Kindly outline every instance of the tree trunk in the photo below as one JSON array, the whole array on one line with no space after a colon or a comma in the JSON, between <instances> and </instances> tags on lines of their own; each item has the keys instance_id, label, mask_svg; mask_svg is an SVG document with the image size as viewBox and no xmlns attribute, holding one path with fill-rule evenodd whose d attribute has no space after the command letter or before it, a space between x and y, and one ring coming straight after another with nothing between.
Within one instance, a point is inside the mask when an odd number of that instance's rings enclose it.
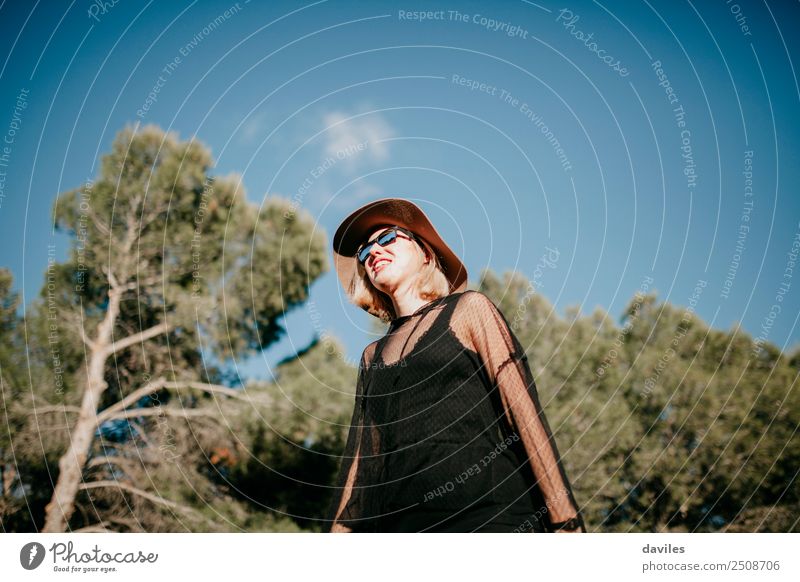
<instances>
[{"instance_id":1,"label":"tree trunk","mask_svg":"<svg viewBox=\"0 0 800 582\"><path fill-rule=\"evenodd\" d=\"M16 471L14 465L6 465L4 461L0 461L0 474L2 474L1 482L2 480L2 496L11 496L13 483L16 476Z\"/></svg>"},{"instance_id":2,"label":"tree trunk","mask_svg":"<svg viewBox=\"0 0 800 582\"><path fill-rule=\"evenodd\" d=\"M97 426L97 410L100 399L107 386L104 377L105 365L110 353L109 348L112 338L112 332L119 310L121 291L113 286L109 292L109 303L105 318L98 326L97 338L92 346L87 378L87 382L81 405L81 409L75 425L70 434L71 440L69 448L59 460L59 475L52 497L45 510L46 517L42 533L63 533L74 510L76 496Z\"/></svg>"}]
</instances>

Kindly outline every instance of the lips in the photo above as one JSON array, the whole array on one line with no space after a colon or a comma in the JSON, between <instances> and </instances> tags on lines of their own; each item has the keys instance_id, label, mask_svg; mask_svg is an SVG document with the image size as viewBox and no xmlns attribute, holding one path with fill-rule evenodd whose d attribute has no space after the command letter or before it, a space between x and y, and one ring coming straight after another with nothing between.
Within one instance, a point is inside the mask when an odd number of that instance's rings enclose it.
<instances>
[{"instance_id":1,"label":"lips","mask_svg":"<svg viewBox=\"0 0 800 582\"><path fill-rule=\"evenodd\" d=\"M377 273L383 269L385 265L388 265L391 261L386 258L382 258L377 260L375 264L373 266L373 273L377 274Z\"/></svg>"}]
</instances>

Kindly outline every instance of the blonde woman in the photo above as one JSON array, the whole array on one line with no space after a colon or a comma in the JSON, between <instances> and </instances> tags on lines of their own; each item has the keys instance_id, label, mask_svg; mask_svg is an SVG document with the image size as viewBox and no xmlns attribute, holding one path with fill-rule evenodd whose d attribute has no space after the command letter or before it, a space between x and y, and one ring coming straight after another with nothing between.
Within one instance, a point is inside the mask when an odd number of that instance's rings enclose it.
<instances>
[{"instance_id":1,"label":"blonde woman","mask_svg":"<svg viewBox=\"0 0 800 582\"><path fill-rule=\"evenodd\" d=\"M328 519L332 532L584 532L585 528L538 397L525 352L500 311L485 294L466 289L467 273L463 263L444 242L422 210L408 200L389 198L369 203L348 216L337 229L333 242L336 271L350 301L390 325L386 335L366 347L360 362L354 412Z\"/></svg>"}]
</instances>

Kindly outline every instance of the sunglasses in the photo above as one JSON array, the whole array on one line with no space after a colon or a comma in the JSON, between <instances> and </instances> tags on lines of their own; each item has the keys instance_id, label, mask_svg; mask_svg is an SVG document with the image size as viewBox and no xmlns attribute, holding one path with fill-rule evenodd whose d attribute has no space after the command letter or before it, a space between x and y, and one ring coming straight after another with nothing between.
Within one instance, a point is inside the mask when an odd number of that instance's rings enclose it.
<instances>
[{"instance_id":1,"label":"sunglasses","mask_svg":"<svg viewBox=\"0 0 800 582\"><path fill-rule=\"evenodd\" d=\"M401 227L395 226L382 231L374 240L360 245L356 253L357 260L363 265L370 254L372 247L376 243L383 247L395 241L400 231L404 234L411 240L417 241L416 236L411 232Z\"/></svg>"}]
</instances>

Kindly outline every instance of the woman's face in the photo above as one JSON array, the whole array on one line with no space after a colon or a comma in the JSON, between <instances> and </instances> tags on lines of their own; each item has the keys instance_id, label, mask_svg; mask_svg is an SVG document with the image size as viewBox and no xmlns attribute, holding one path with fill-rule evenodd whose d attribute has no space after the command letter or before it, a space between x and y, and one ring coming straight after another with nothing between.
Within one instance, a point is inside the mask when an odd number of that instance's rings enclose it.
<instances>
[{"instance_id":1,"label":"woman's face","mask_svg":"<svg viewBox=\"0 0 800 582\"><path fill-rule=\"evenodd\" d=\"M400 283L419 274L426 261L424 252L417 242L409 239L405 233L398 231L396 239L384 247L378 244L374 244L364 265L368 277L374 286L379 290L389 294L399 287ZM388 228L384 226L376 229L371 232L367 240L372 241Z\"/></svg>"}]
</instances>

